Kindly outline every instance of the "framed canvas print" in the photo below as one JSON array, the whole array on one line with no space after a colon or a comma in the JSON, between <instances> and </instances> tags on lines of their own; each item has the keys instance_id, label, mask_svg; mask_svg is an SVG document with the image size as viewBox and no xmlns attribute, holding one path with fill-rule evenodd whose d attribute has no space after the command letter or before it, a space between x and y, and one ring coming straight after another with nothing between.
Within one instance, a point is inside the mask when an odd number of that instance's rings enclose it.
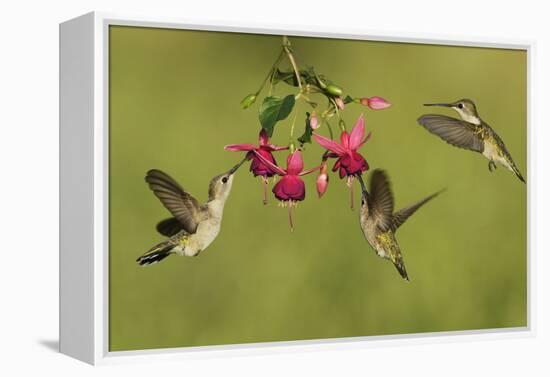
<instances>
[{"instance_id":1,"label":"framed canvas print","mask_svg":"<svg viewBox=\"0 0 550 377\"><path fill-rule=\"evenodd\" d=\"M433 40L418 36L368 34L358 31L216 25L91 13L60 24L61 160L60 351L92 364L155 357L186 357L197 351L209 354L353 344L367 345L374 341L397 342L420 338L466 336L482 337L530 333L529 168L529 76L532 45L527 42Z\"/></svg>"}]
</instances>

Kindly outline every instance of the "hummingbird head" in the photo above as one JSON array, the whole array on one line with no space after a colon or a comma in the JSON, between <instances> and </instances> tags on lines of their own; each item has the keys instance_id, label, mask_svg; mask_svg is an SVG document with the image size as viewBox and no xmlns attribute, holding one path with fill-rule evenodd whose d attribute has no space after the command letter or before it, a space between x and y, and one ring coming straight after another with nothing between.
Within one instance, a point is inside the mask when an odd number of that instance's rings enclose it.
<instances>
[{"instance_id":1,"label":"hummingbird head","mask_svg":"<svg viewBox=\"0 0 550 377\"><path fill-rule=\"evenodd\" d=\"M233 167L228 171L217 176L212 179L209 186L209 201L216 200L220 200L225 201L228 197L230 193L233 181L234 174L239 168L243 163L247 161L247 158L245 158Z\"/></svg>"},{"instance_id":2,"label":"hummingbird head","mask_svg":"<svg viewBox=\"0 0 550 377\"><path fill-rule=\"evenodd\" d=\"M209 187L209 201L216 200L220 200L225 201L228 197L230 193L233 181L234 174L227 172L214 177L211 181Z\"/></svg>"},{"instance_id":3,"label":"hummingbird head","mask_svg":"<svg viewBox=\"0 0 550 377\"><path fill-rule=\"evenodd\" d=\"M369 194L367 190L364 182L361 175L357 175L357 177L360 183L361 187L361 213L368 216L368 200Z\"/></svg>"},{"instance_id":4,"label":"hummingbird head","mask_svg":"<svg viewBox=\"0 0 550 377\"><path fill-rule=\"evenodd\" d=\"M423 106L438 106L449 107L456 111L459 115L461 119L467 122L475 124L480 124L481 122L479 115L478 115L476 107L473 101L469 99L461 99L457 101L452 103L442 103L426 104Z\"/></svg>"},{"instance_id":5,"label":"hummingbird head","mask_svg":"<svg viewBox=\"0 0 550 377\"><path fill-rule=\"evenodd\" d=\"M361 209L367 211L368 211L368 192L364 191L362 191L361 200Z\"/></svg>"}]
</instances>

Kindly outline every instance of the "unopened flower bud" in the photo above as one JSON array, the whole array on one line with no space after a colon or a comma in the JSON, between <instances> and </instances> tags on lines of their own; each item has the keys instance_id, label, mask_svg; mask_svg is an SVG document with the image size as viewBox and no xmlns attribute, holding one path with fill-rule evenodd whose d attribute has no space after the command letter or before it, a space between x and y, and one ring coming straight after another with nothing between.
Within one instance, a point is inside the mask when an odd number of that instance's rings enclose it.
<instances>
[{"instance_id":1,"label":"unopened flower bud","mask_svg":"<svg viewBox=\"0 0 550 377\"><path fill-rule=\"evenodd\" d=\"M328 84L324 89L326 92L332 96L339 97L343 94L343 89L340 87L336 85L332 84Z\"/></svg>"},{"instance_id":2,"label":"unopened flower bud","mask_svg":"<svg viewBox=\"0 0 550 377\"><path fill-rule=\"evenodd\" d=\"M317 176L316 186L319 198L321 198L326 191L328 187L329 177L327 173L327 166L325 161L321 166L320 171L318 177Z\"/></svg>"},{"instance_id":3,"label":"unopened flower bud","mask_svg":"<svg viewBox=\"0 0 550 377\"><path fill-rule=\"evenodd\" d=\"M246 96L240 103L242 109L246 109L256 102L256 98L257 98L255 94L250 94Z\"/></svg>"},{"instance_id":4,"label":"unopened flower bud","mask_svg":"<svg viewBox=\"0 0 550 377\"><path fill-rule=\"evenodd\" d=\"M318 129L320 126L317 116L315 112L313 112L310 117L309 121L310 127L314 130Z\"/></svg>"},{"instance_id":5,"label":"unopened flower bud","mask_svg":"<svg viewBox=\"0 0 550 377\"><path fill-rule=\"evenodd\" d=\"M367 106L371 109L375 110L379 110L387 108L391 106L391 103L390 103L383 98L382 97L374 96L374 97L367 98L369 97L364 97L360 99L360 103L365 106Z\"/></svg>"},{"instance_id":6,"label":"unopened flower bud","mask_svg":"<svg viewBox=\"0 0 550 377\"><path fill-rule=\"evenodd\" d=\"M343 98L338 97L334 99L336 104L340 110L343 110L345 106L345 104L343 100L341 99Z\"/></svg>"}]
</instances>

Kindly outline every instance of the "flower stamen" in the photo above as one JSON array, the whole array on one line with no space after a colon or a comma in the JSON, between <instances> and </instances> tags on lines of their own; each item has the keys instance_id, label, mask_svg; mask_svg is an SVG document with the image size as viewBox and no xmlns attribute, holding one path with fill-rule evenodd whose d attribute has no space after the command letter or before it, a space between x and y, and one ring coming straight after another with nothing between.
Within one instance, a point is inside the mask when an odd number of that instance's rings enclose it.
<instances>
[{"instance_id":1,"label":"flower stamen","mask_svg":"<svg viewBox=\"0 0 550 377\"><path fill-rule=\"evenodd\" d=\"M267 198L268 192L267 194L268 188L268 178L264 176L261 176L261 178L263 189L263 204L266 205L268 204L268 200Z\"/></svg>"},{"instance_id":2,"label":"flower stamen","mask_svg":"<svg viewBox=\"0 0 550 377\"><path fill-rule=\"evenodd\" d=\"M350 190L350 195L351 209L353 212L354 208L354 197L353 182L354 176L348 176L346 180L346 184Z\"/></svg>"},{"instance_id":3,"label":"flower stamen","mask_svg":"<svg viewBox=\"0 0 550 377\"><path fill-rule=\"evenodd\" d=\"M290 229L290 230L292 233L294 229L292 215L292 210L295 205L293 205L293 201L291 200L289 200L287 206L288 204L288 214Z\"/></svg>"}]
</instances>

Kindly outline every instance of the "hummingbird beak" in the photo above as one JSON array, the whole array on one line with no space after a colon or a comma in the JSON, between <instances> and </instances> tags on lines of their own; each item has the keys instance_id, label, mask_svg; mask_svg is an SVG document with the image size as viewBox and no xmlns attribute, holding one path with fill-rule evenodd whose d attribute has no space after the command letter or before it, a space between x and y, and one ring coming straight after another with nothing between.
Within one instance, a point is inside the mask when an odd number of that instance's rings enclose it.
<instances>
[{"instance_id":1,"label":"hummingbird beak","mask_svg":"<svg viewBox=\"0 0 550 377\"><path fill-rule=\"evenodd\" d=\"M233 174L239 169L241 165L245 163L248 160L245 156L245 158L233 167L228 171L228 174L232 175Z\"/></svg>"},{"instance_id":2,"label":"hummingbird beak","mask_svg":"<svg viewBox=\"0 0 550 377\"><path fill-rule=\"evenodd\" d=\"M356 175L360 183L362 190L362 194L366 197L368 197L369 194L367 190L361 174L358 174Z\"/></svg>"},{"instance_id":3,"label":"hummingbird beak","mask_svg":"<svg viewBox=\"0 0 550 377\"><path fill-rule=\"evenodd\" d=\"M439 106L446 107L450 107L454 106L452 104L440 103L434 103L432 104L424 104L424 106Z\"/></svg>"}]
</instances>

